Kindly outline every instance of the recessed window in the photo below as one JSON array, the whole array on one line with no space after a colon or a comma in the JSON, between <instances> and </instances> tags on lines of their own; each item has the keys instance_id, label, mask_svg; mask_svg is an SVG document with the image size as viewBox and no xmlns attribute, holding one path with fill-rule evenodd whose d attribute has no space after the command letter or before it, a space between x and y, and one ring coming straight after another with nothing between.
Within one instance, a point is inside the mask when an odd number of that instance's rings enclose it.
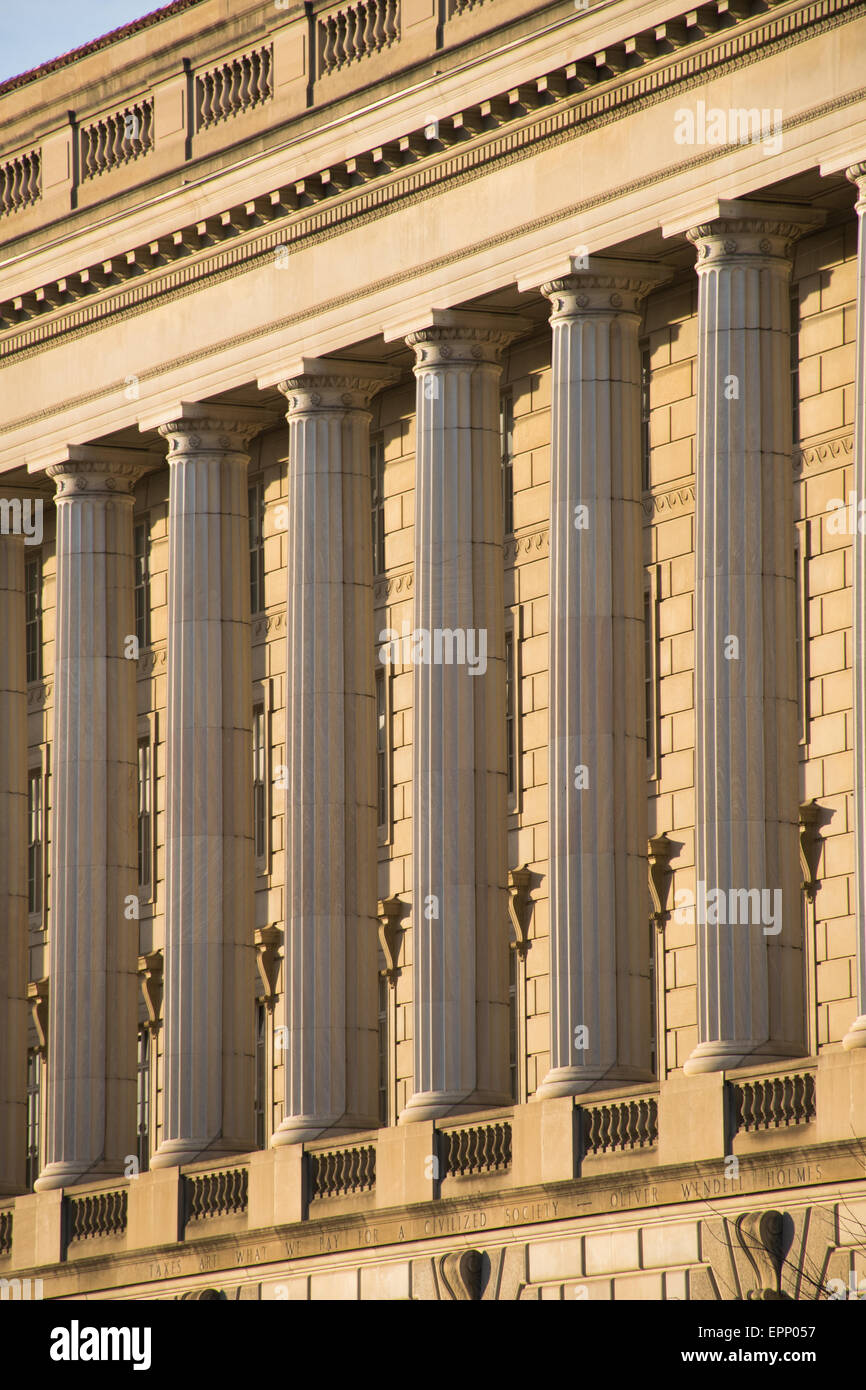
<instances>
[{"instance_id":1,"label":"recessed window","mask_svg":"<svg viewBox=\"0 0 866 1390\"><path fill-rule=\"evenodd\" d=\"M507 631L505 635L505 677L506 699L506 745L507 791L509 799L515 797L517 784L516 755L515 664L515 644L513 631Z\"/></svg>"},{"instance_id":2,"label":"recessed window","mask_svg":"<svg viewBox=\"0 0 866 1390\"><path fill-rule=\"evenodd\" d=\"M264 545L264 486L260 480L249 485L248 493L249 523L250 608L252 615L261 612L265 606L265 568Z\"/></svg>"},{"instance_id":3,"label":"recessed window","mask_svg":"<svg viewBox=\"0 0 866 1390\"><path fill-rule=\"evenodd\" d=\"M385 572L385 533L384 476L385 467L384 452L384 438L380 433L371 438L370 450L371 500L372 542L373 552L373 574L379 575Z\"/></svg>"},{"instance_id":4,"label":"recessed window","mask_svg":"<svg viewBox=\"0 0 866 1390\"><path fill-rule=\"evenodd\" d=\"M26 1128L26 1185L28 1191L32 1191L40 1169L39 1157L40 1137L42 1058L38 1048L29 1048L27 1055L27 1105Z\"/></svg>"},{"instance_id":5,"label":"recessed window","mask_svg":"<svg viewBox=\"0 0 866 1390\"><path fill-rule=\"evenodd\" d=\"M253 711L253 817L255 856L260 860L265 857L267 848L266 726L264 705L257 705Z\"/></svg>"},{"instance_id":6,"label":"recessed window","mask_svg":"<svg viewBox=\"0 0 866 1390\"><path fill-rule=\"evenodd\" d=\"M256 1000L255 1089L254 1096L255 1134L256 1147L261 1151L266 1145L266 1118L267 1096L266 1077L267 1055L267 1009L263 1000Z\"/></svg>"},{"instance_id":7,"label":"recessed window","mask_svg":"<svg viewBox=\"0 0 866 1390\"><path fill-rule=\"evenodd\" d=\"M650 349L648 344L642 344L640 350L640 407L642 486L645 492L650 486Z\"/></svg>"},{"instance_id":8,"label":"recessed window","mask_svg":"<svg viewBox=\"0 0 866 1390\"><path fill-rule=\"evenodd\" d=\"M41 914L43 905L44 839L43 782L41 769L31 769L28 774L28 909L30 914Z\"/></svg>"},{"instance_id":9,"label":"recessed window","mask_svg":"<svg viewBox=\"0 0 866 1390\"><path fill-rule=\"evenodd\" d=\"M504 392L500 398L500 430L502 489L504 528L505 535L511 535L514 530L514 484L513 473L514 451L514 405L512 392Z\"/></svg>"},{"instance_id":10,"label":"recessed window","mask_svg":"<svg viewBox=\"0 0 866 1390\"><path fill-rule=\"evenodd\" d=\"M808 558L807 521L796 522L794 553L795 600L795 637L798 704L798 738L801 745L808 744L810 711L808 667L808 637L809 633L808 610Z\"/></svg>"},{"instance_id":11,"label":"recessed window","mask_svg":"<svg viewBox=\"0 0 866 1390\"><path fill-rule=\"evenodd\" d=\"M36 555L26 561L25 568L26 655L26 674L28 682L42 680L42 565L41 556Z\"/></svg>"},{"instance_id":12,"label":"recessed window","mask_svg":"<svg viewBox=\"0 0 866 1390\"><path fill-rule=\"evenodd\" d=\"M515 1102L520 1100L518 1081L520 1012L519 1007L518 986L519 966L518 951L512 947L509 951L509 1059L510 1093Z\"/></svg>"},{"instance_id":13,"label":"recessed window","mask_svg":"<svg viewBox=\"0 0 866 1390\"><path fill-rule=\"evenodd\" d=\"M647 573L643 596L645 716L645 729L647 764L647 775L650 780L657 780L660 774L659 761L658 649L657 608L658 579L656 566Z\"/></svg>"},{"instance_id":14,"label":"recessed window","mask_svg":"<svg viewBox=\"0 0 866 1390\"><path fill-rule=\"evenodd\" d=\"M800 443L800 403L799 380L800 332L800 313L799 286L793 285L790 291L790 368L792 415L792 440L794 447Z\"/></svg>"},{"instance_id":15,"label":"recessed window","mask_svg":"<svg viewBox=\"0 0 866 1390\"><path fill-rule=\"evenodd\" d=\"M151 1060L151 1036L149 1028L141 1024L138 1029L136 1078L137 1082L136 1102L137 1110L137 1156L140 1173L146 1171L149 1167L150 1137Z\"/></svg>"},{"instance_id":16,"label":"recessed window","mask_svg":"<svg viewBox=\"0 0 866 1390\"><path fill-rule=\"evenodd\" d=\"M389 985L387 976L381 972L378 978L378 1074L379 1120L383 1126L389 1124L388 1088L389 1056Z\"/></svg>"},{"instance_id":17,"label":"recessed window","mask_svg":"<svg viewBox=\"0 0 866 1390\"><path fill-rule=\"evenodd\" d=\"M138 857L138 879L139 891L151 892L153 876L153 823L152 800L152 747L150 737L138 739L138 800L137 823Z\"/></svg>"},{"instance_id":18,"label":"recessed window","mask_svg":"<svg viewBox=\"0 0 866 1390\"><path fill-rule=\"evenodd\" d=\"M136 635L140 649L151 646L151 583L150 560L150 528L147 520L137 523L134 529L134 590Z\"/></svg>"}]
</instances>

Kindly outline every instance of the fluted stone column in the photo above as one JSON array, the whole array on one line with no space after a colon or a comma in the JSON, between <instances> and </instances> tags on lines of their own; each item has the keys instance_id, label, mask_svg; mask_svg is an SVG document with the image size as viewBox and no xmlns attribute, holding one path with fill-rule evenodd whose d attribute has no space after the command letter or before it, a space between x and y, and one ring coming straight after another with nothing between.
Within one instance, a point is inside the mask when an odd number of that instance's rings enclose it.
<instances>
[{"instance_id":1,"label":"fluted stone column","mask_svg":"<svg viewBox=\"0 0 866 1390\"><path fill-rule=\"evenodd\" d=\"M35 1186L42 1191L123 1171L125 1157L136 1153L135 1110L138 922L124 910L137 885L136 790L136 662L128 656L127 640L134 635L133 488L141 470L133 455L117 450L78 446L46 471L56 482L56 596L49 971L51 987L47 1072L45 1164Z\"/></svg>"},{"instance_id":2,"label":"fluted stone column","mask_svg":"<svg viewBox=\"0 0 866 1390\"><path fill-rule=\"evenodd\" d=\"M420 635L413 670L413 992L414 1092L399 1119L402 1123L508 1101L508 990L503 533L499 423L500 356L503 348L529 326L521 320L490 315L438 311L405 339L416 353L415 632ZM464 639L466 660L459 662Z\"/></svg>"},{"instance_id":3,"label":"fluted stone column","mask_svg":"<svg viewBox=\"0 0 866 1390\"><path fill-rule=\"evenodd\" d=\"M288 399L289 434L287 576L286 791L286 912L284 966L287 1048L285 1052L285 1113L271 1141L276 1146L378 1125L376 917L377 893L373 572L370 502L369 400L398 374L375 364L308 359L280 387Z\"/></svg>"},{"instance_id":4,"label":"fluted stone column","mask_svg":"<svg viewBox=\"0 0 866 1390\"><path fill-rule=\"evenodd\" d=\"M254 864L252 830L252 706L247 469L249 440L273 419L266 411L184 403L173 417L156 425L169 444L170 487L167 663L163 1138L151 1162L154 1168L183 1164L200 1156L243 1151L254 1147Z\"/></svg>"},{"instance_id":5,"label":"fluted stone column","mask_svg":"<svg viewBox=\"0 0 866 1390\"><path fill-rule=\"evenodd\" d=\"M0 976L0 1032L3 1042L0 1052L0 1196L24 1191L25 1175L27 1004L27 937L28 915L27 880L27 699L25 637L25 545L23 533L0 534L0 728L3 732L4 750L0 762ZM2 496L20 505L22 497L4 490Z\"/></svg>"},{"instance_id":6,"label":"fluted stone column","mask_svg":"<svg viewBox=\"0 0 866 1390\"><path fill-rule=\"evenodd\" d=\"M853 648L854 848L855 916L857 939L857 1016L843 1040L845 1050L866 1047L866 524L860 510L866 496L866 163L860 163L847 170L847 177L857 185L858 243L857 299L855 341L854 468L853 489L857 504L858 525L852 538L853 558Z\"/></svg>"},{"instance_id":7,"label":"fluted stone column","mask_svg":"<svg viewBox=\"0 0 866 1390\"><path fill-rule=\"evenodd\" d=\"M720 205L718 217L687 232L698 249L699 296L695 532L696 570L696 824L698 1044L684 1066L687 1073L723 1070L753 1058L800 1055L804 1045L798 844L797 708L789 318L790 248L794 238L823 219L799 208L731 201Z\"/></svg>"},{"instance_id":8,"label":"fluted stone column","mask_svg":"<svg viewBox=\"0 0 866 1390\"><path fill-rule=\"evenodd\" d=\"M551 1066L536 1095L541 1098L578 1094L602 1083L650 1076L650 1015L646 921L646 843L643 579L641 494L639 300L669 276L660 266L591 259L590 267L541 286L552 305L552 372L550 557L549 826Z\"/></svg>"}]
</instances>

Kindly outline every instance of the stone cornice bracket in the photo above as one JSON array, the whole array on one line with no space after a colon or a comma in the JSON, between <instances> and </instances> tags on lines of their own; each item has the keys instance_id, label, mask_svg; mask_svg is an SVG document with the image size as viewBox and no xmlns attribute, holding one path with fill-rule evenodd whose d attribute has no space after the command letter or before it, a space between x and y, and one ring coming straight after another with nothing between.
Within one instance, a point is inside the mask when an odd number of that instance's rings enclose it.
<instances>
[{"instance_id":1,"label":"stone cornice bracket","mask_svg":"<svg viewBox=\"0 0 866 1390\"><path fill-rule=\"evenodd\" d=\"M697 247L696 268L699 274L709 267L731 259L751 258L755 260L786 261L790 256L793 244L800 236L820 228L826 220L826 214L822 211L794 205L721 199L702 216L698 214L691 225L664 229L664 236L674 235L676 231L684 232L687 240Z\"/></svg>"},{"instance_id":2,"label":"stone cornice bracket","mask_svg":"<svg viewBox=\"0 0 866 1390\"><path fill-rule=\"evenodd\" d=\"M781 1275L790 1240L786 1227L793 1225L780 1211L770 1210L745 1213L737 1219L735 1227L738 1242L757 1278L758 1286L745 1294L747 1300L768 1301L787 1301L790 1296L781 1290Z\"/></svg>"},{"instance_id":3,"label":"stone cornice bracket","mask_svg":"<svg viewBox=\"0 0 866 1390\"><path fill-rule=\"evenodd\" d=\"M525 865L509 871L509 884L508 905L509 915L515 938L513 947L521 958L525 958L530 946L529 929L533 906L531 895L532 872Z\"/></svg>"},{"instance_id":4,"label":"stone cornice bracket","mask_svg":"<svg viewBox=\"0 0 866 1390\"><path fill-rule=\"evenodd\" d=\"M57 500L79 497L110 496L132 499L135 484L145 473L162 462L160 458L144 450L140 451L101 446L78 445L65 448L63 457L48 464L44 473L55 482Z\"/></svg>"},{"instance_id":5,"label":"stone cornice bracket","mask_svg":"<svg viewBox=\"0 0 866 1390\"><path fill-rule=\"evenodd\" d=\"M402 337L408 346L414 349L416 358L414 369L416 375L432 368L498 366L504 349L515 339L529 333L534 326L531 320L519 316L472 311L432 309L417 315L413 321L389 325L385 330L386 342Z\"/></svg>"},{"instance_id":6,"label":"stone cornice bracket","mask_svg":"<svg viewBox=\"0 0 866 1390\"><path fill-rule=\"evenodd\" d=\"M137 965L141 989L148 1016L148 1027L153 1034L160 1027L163 993L163 950L155 950L138 957Z\"/></svg>"},{"instance_id":7,"label":"stone cornice bracket","mask_svg":"<svg viewBox=\"0 0 866 1390\"><path fill-rule=\"evenodd\" d=\"M283 940L283 931L275 924L256 929L254 938L257 953L256 958L258 973L264 987L264 1001L268 1009L272 1011L277 1000L280 963L280 950Z\"/></svg>"},{"instance_id":8,"label":"stone cornice bracket","mask_svg":"<svg viewBox=\"0 0 866 1390\"><path fill-rule=\"evenodd\" d=\"M160 413L139 419L139 429L143 432L155 431L168 441L168 461L184 456L240 454L246 456L250 440L279 420L273 412L252 407L224 406L209 403L179 402L166 407Z\"/></svg>"},{"instance_id":9,"label":"stone cornice bracket","mask_svg":"<svg viewBox=\"0 0 866 1390\"><path fill-rule=\"evenodd\" d=\"M535 286L552 304L551 320L588 314L639 314L641 300L652 291L671 280L673 272L659 264L590 256L583 258L572 256L567 258L571 267L566 273L545 275ZM530 273L520 282L521 288L531 288L530 282L543 271L539 266L534 275Z\"/></svg>"},{"instance_id":10,"label":"stone cornice bracket","mask_svg":"<svg viewBox=\"0 0 866 1390\"><path fill-rule=\"evenodd\" d=\"M817 873L822 850L823 840L819 832L823 816L822 809L814 798L799 806L799 846L800 864L803 878L802 889L809 902L814 902L819 884Z\"/></svg>"},{"instance_id":11,"label":"stone cornice bracket","mask_svg":"<svg viewBox=\"0 0 866 1390\"><path fill-rule=\"evenodd\" d=\"M652 918L658 931L662 931L669 915L667 905L672 874L670 862L674 847L667 834L651 837L648 842L649 887L653 908Z\"/></svg>"},{"instance_id":12,"label":"stone cornice bracket","mask_svg":"<svg viewBox=\"0 0 866 1390\"><path fill-rule=\"evenodd\" d=\"M858 190L858 197L855 207L858 212L866 211L866 160L856 163L846 169L845 173L848 180L856 185Z\"/></svg>"},{"instance_id":13,"label":"stone cornice bracket","mask_svg":"<svg viewBox=\"0 0 866 1390\"><path fill-rule=\"evenodd\" d=\"M32 1016L38 1039L38 1050L43 1059L47 1056L49 1017L49 978L43 978L37 981L27 983L27 997L31 1005Z\"/></svg>"},{"instance_id":14,"label":"stone cornice bracket","mask_svg":"<svg viewBox=\"0 0 866 1390\"><path fill-rule=\"evenodd\" d=\"M399 960L402 941L405 928L400 925L400 919L406 911L406 906L398 896L394 895L378 902L377 909L378 931L379 940L386 962L385 974L390 984L395 984L400 971Z\"/></svg>"},{"instance_id":15,"label":"stone cornice bracket","mask_svg":"<svg viewBox=\"0 0 866 1390\"><path fill-rule=\"evenodd\" d=\"M380 363L359 361L355 362L332 358L305 358L290 368L286 376L275 383L282 394L286 396L288 405L287 414L293 416L324 411L338 411L365 410L374 396L382 389L399 381L401 373Z\"/></svg>"}]
</instances>

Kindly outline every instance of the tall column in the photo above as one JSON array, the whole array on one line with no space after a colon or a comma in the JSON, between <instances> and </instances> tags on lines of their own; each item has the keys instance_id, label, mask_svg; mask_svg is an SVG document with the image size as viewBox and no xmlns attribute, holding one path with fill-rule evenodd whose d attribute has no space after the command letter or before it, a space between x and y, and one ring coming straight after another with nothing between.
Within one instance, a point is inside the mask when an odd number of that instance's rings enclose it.
<instances>
[{"instance_id":1,"label":"tall column","mask_svg":"<svg viewBox=\"0 0 866 1390\"><path fill-rule=\"evenodd\" d=\"M640 419L639 299L670 276L658 266L592 259L590 267L542 286L553 307L550 540L549 825L551 1067L537 1092L539 1098L578 1094L598 1084L650 1076L650 1012L646 926L646 775Z\"/></svg>"},{"instance_id":2,"label":"tall column","mask_svg":"<svg viewBox=\"0 0 866 1390\"><path fill-rule=\"evenodd\" d=\"M718 217L686 233L698 248L699 289L695 533L696 569L696 921L698 970L698 1044L684 1066L687 1073L725 1070L751 1058L797 1056L803 1051L802 957L799 907L797 709L789 317L790 246L796 236L823 219L801 209L734 201L720 204Z\"/></svg>"},{"instance_id":3,"label":"tall column","mask_svg":"<svg viewBox=\"0 0 866 1390\"><path fill-rule=\"evenodd\" d=\"M286 792L286 915L284 965L287 1043L284 1117L271 1142L276 1146L309 1140L326 1131L341 1132L378 1125L376 918L377 894L373 566L370 508L369 400L398 373L373 364L309 358L280 388L288 399L289 444L287 577Z\"/></svg>"},{"instance_id":4,"label":"tall column","mask_svg":"<svg viewBox=\"0 0 866 1390\"><path fill-rule=\"evenodd\" d=\"M47 1075L45 1165L35 1185L43 1191L122 1172L126 1156L136 1153L135 1125L137 961L137 924L125 911L127 897L137 891L136 803L136 662L128 657L127 639L134 633L133 488L141 470L133 455L112 449L77 447L67 450L67 459L46 469L56 483L56 595L49 974L51 988Z\"/></svg>"},{"instance_id":5,"label":"tall column","mask_svg":"<svg viewBox=\"0 0 866 1390\"><path fill-rule=\"evenodd\" d=\"M0 727L3 731L4 751L0 761L0 989L0 1031L4 1040L0 1055L0 1196L24 1191L25 1175L27 1002L27 944L28 922L27 874L27 715L25 633L25 543L22 531L0 534ZM20 507L23 497L4 491L3 498Z\"/></svg>"},{"instance_id":6,"label":"tall column","mask_svg":"<svg viewBox=\"0 0 866 1390\"><path fill-rule=\"evenodd\" d=\"M414 1092L399 1120L403 1123L508 1101L508 965L505 730L504 547L499 426L500 352L529 325L521 319L437 310L405 339L416 354L415 639L413 646L413 957Z\"/></svg>"},{"instance_id":7,"label":"tall column","mask_svg":"<svg viewBox=\"0 0 866 1390\"><path fill-rule=\"evenodd\" d=\"M855 915L857 939L857 1016L842 1042L845 1050L866 1047L866 522L860 509L866 497L866 165L864 161L847 170L847 177L857 185L858 243L857 299L855 341L854 466L853 489L857 504L858 525L852 538L853 556L853 665L854 841Z\"/></svg>"},{"instance_id":8,"label":"tall column","mask_svg":"<svg viewBox=\"0 0 866 1390\"><path fill-rule=\"evenodd\" d=\"M247 470L247 442L273 419L266 411L184 403L170 420L141 422L142 429L155 425L169 443L170 486L167 663L163 1138L151 1161L154 1168L174 1166L208 1155L245 1151L254 1146L254 866L252 828L252 707Z\"/></svg>"}]
</instances>

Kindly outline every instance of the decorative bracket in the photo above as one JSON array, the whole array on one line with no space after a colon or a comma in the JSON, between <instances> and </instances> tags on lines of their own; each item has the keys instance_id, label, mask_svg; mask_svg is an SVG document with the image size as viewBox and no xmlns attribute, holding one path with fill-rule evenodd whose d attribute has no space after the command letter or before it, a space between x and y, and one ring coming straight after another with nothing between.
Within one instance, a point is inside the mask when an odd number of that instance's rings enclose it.
<instances>
[{"instance_id":1,"label":"decorative bracket","mask_svg":"<svg viewBox=\"0 0 866 1390\"><path fill-rule=\"evenodd\" d=\"M790 1239L786 1239L786 1220L782 1213L776 1210L748 1212L739 1217L735 1226L738 1242L757 1277L758 1287L747 1291L746 1298L750 1300L771 1301L787 1301L790 1296L781 1290L781 1275Z\"/></svg>"},{"instance_id":2,"label":"decorative bracket","mask_svg":"<svg viewBox=\"0 0 866 1390\"><path fill-rule=\"evenodd\" d=\"M138 957L138 970L141 988L148 1015L148 1026L152 1033L156 1032L160 1025L160 1018L163 995L163 954L161 950L156 950Z\"/></svg>"},{"instance_id":3,"label":"decorative bracket","mask_svg":"<svg viewBox=\"0 0 866 1390\"><path fill-rule=\"evenodd\" d=\"M649 886L653 908L652 917L658 931L662 931L669 915L667 907L671 878L670 860L674 846L665 833L648 839Z\"/></svg>"},{"instance_id":4,"label":"decorative bracket","mask_svg":"<svg viewBox=\"0 0 866 1390\"><path fill-rule=\"evenodd\" d=\"M520 867L509 871L509 914L515 937L513 947L521 958L525 958L531 942L528 934L533 905L530 894L532 875L526 864Z\"/></svg>"},{"instance_id":5,"label":"decorative bracket","mask_svg":"<svg viewBox=\"0 0 866 1390\"><path fill-rule=\"evenodd\" d=\"M38 1039L38 1050L43 1059L47 1056L48 1035L49 978L43 978L37 981L27 983L27 997L30 1001L32 1016Z\"/></svg>"},{"instance_id":6,"label":"decorative bracket","mask_svg":"<svg viewBox=\"0 0 866 1390\"><path fill-rule=\"evenodd\" d=\"M397 895L378 901L377 911L379 940L386 962L385 974L390 984L394 985L400 972L399 959L404 928L400 924L400 919L403 914L405 906Z\"/></svg>"},{"instance_id":7,"label":"decorative bracket","mask_svg":"<svg viewBox=\"0 0 866 1390\"><path fill-rule=\"evenodd\" d=\"M819 832L822 819L822 809L814 798L799 806L799 841L800 863L803 878L802 889L809 902L814 902L819 884L817 873L822 850L823 840Z\"/></svg>"},{"instance_id":8,"label":"decorative bracket","mask_svg":"<svg viewBox=\"0 0 866 1390\"><path fill-rule=\"evenodd\" d=\"M257 966L260 978L264 987L264 1001L268 1010L273 1010L276 1002L280 963L279 949L283 940L283 931L273 923L264 927L256 929L254 938L257 954Z\"/></svg>"}]
</instances>

